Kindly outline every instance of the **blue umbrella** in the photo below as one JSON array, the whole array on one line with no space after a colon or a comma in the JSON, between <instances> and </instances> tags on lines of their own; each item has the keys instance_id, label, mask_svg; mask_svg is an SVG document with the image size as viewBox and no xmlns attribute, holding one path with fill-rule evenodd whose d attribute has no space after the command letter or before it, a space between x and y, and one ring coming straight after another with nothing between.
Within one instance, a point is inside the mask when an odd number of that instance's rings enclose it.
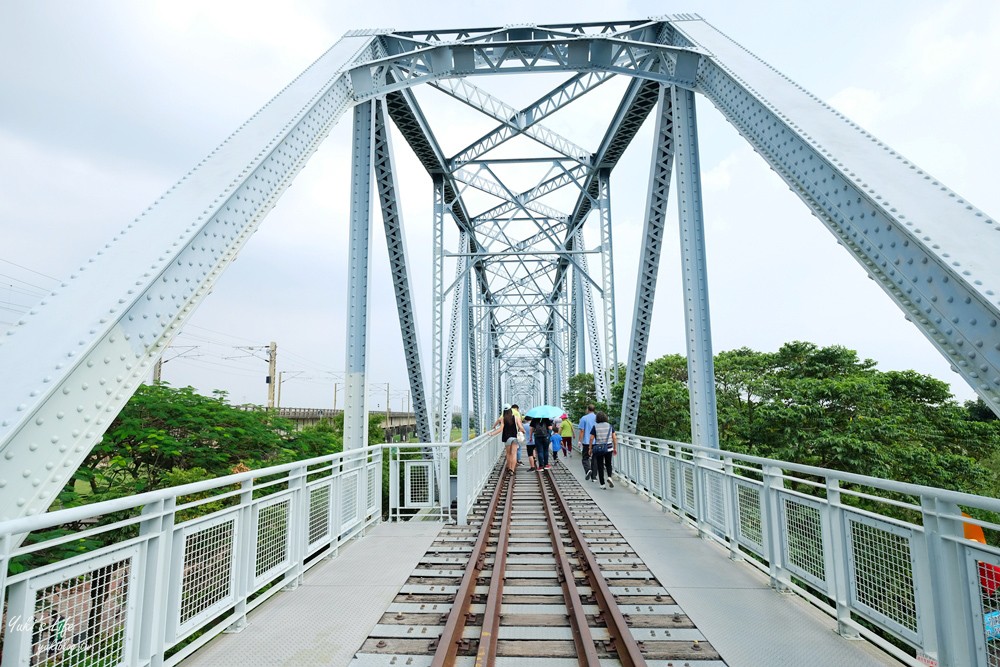
<instances>
[{"instance_id":1,"label":"blue umbrella","mask_svg":"<svg viewBox=\"0 0 1000 667\"><path fill-rule=\"evenodd\" d=\"M549 419L553 420L559 418L565 413L564 409L555 406L547 405L541 405L534 407L525 414L526 417L545 419Z\"/></svg>"}]
</instances>

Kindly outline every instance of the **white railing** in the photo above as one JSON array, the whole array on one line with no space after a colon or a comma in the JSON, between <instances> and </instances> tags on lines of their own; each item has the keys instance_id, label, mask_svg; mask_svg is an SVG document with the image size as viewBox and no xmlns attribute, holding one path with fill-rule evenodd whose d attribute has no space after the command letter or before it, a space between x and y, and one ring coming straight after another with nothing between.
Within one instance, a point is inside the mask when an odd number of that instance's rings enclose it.
<instances>
[{"instance_id":1,"label":"white railing","mask_svg":"<svg viewBox=\"0 0 1000 667\"><path fill-rule=\"evenodd\" d=\"M446 521L451 519L450 459L451 443L386 445L389 449L389 518L393 520L406 520L417 515Z\"/></svg>"},{"instance_id":2,"label":"white railing","mask_svg":"<svg viewBox=\"0 0 1000 667\"><path fill-rule=\"evenodd\" d=\"M457 519L458 525L467 525L468 516L476 499L480 494L503 451L500 431L498 430L480 436L471 440L458 449Z\"/></svg>"},{"instance_id":3,"label":"white railing","mask_svg":"<svg viewBox=\"0 0 1000 667\"><path fill-rule=\"evenodd\" d=\"M402 515L409 506L440 518L448 516L451 501L447 490L449 445L376 445L367 448L0 523L0 590L3 594L2 664L60 666L175 665L221 631L237 631L245 625L247 613L278 591L296 587L307 569L338 552L340 546L383 518L383 463L387 447L390 471L397 475L388 486L389 503ZM34 536L15 548L25 533Z\"/></svg>"},{"instance_id":4,"label":"white railing","mask_svg":"<svg viewBox=\"0 0 1000 667\"><path fill-rule=\"evenodd\" d=\"M1000 664L1000 601L996 590L1000 580L1000 549L965 538L966 526L981 526L989 536L1000 536L1000 500L709 449L619 433L620 449L615 464L621 476L698 529L703 537L717 540L728 548L733 559L745 559L768 574L775 589L795 591L837 619L839 631L846 636L864 636L910 664L990 667ZM870 629L876 628L915 650L915 658ZM981 518L963 517L963 510Z\"/></svg>"}]
</instances>

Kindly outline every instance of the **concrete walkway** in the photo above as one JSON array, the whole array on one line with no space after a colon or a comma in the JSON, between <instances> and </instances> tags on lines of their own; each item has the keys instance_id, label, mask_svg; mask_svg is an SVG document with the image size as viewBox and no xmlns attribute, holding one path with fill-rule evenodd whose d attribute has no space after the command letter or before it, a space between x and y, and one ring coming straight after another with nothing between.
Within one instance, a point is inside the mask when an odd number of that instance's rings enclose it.
<instances>
[{"instance_id":1,"label":"concrete walkway","mask_svg":"<svg viewBox=\"0 0 1000 667\"><path fill-rule=\"evenodd\" d=\"M306 573L304 584L295 590L278 594L250 613L248 627L238 634L221 634L183 662L184 667L347 666L442 528L442 523L413 521L405 523L380 523L366 536L341 547L340 555L314 567Z\"/></svg>"},{"instance_id":2,"label":"concrete walkway","mask_svg":"<svg viewBox=\"0 0 1000 667\"><path fill-rule=\"evenodd\" d=\"M700 538L695 530L679 522L675 515L663 512L660 506L633 491L625 483L617 483L614 489L601 490L596 483L584 481L580 456L575 455L564 462L655 575L730 667L836 667L901 666L899 662L867 642L847 640L836 633L834 620L797 596L779 593L770 588L768 578L749 564L731 561L728 552L715 542Z\"/></svg>"},{"instance_id":3,"label":"concrete walkway","mask_svg":"<svg viewBox=\"0 0 1000 667\"><path fill-rule=\"evenodd\" d=\"M900 666L898 662L866 642L845 640L836 633L834 621L798 597L772 591L765 576L748 564L729 561L728 553L623 484L607 490L584 480L578 455L565 462L659 580L731 667L837 667ZM219 636L182 663L186 667L347 666L441 529L439 522L381 523L367 536L341 549L341 555L311 569L300 589L275 596L249 615L250 625L240 633Z\"/></svg>"}]
</instances>

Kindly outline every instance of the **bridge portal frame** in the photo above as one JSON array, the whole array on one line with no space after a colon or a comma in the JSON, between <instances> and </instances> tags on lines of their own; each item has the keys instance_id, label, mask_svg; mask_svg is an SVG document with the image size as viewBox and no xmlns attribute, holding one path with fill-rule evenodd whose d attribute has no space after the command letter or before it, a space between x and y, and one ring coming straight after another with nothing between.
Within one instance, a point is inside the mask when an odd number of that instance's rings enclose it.
<instances>
[{"instance_id":1,"label":"bridge portal frame","mask_svg":"<svg viewBox=\"0 0 1000 667\"><path fill-rule=\"evenodd\" d=\"M44 511L217 279L322 140L346 111L385 97L388 112L435 179L435 219L450 215L464 233L463 252L489 255L460 195L459 178L433 139L408 89L414 85L485 74L572 72L577 80L549 97L561 100L592 72L633 76L605 139L589 161L575 154L583 187L579 201L562 223L564 243L553 273L552 308L570 269L584 277L570 251L583 249L576 237L592 207L602 168L612 168L664 89L703 93L744 136L992 408L1000 413L1000 349L996 334L1000 313L997 222L695 15L622 22L511 27L423 33L350 32L50 294L6 335L0 354L9 381L0 389L0 450L5 464L0 477L0 520ZM644 354L629 354L625 413L638 410ZM532 399L539 396L538 378L523 374L517 387L503 380L503 364L493 381ZM550 217L559 213L508 190L512 210ZM469 262L486 305L495 304L483 257ZM540 126L530 132L545 145L573 153L577 150ZM708 410L709 381L692 399L693 407ZM352 226L361 231L364 204L352 202ZM653 295L656 271L639 278L639 287ZM692 337L704 356L708 320ZM539 125L506 118L511 132ZM494 346L502 345L498 322L489 318ZM360 412L365 394L352 398L349 411ZM707 381L711 367L702 360L701 373ZM435 322L435 334L443 334L443 322ZM363 343L348 354L363 355Z\"/></svg>"}]
</instances>

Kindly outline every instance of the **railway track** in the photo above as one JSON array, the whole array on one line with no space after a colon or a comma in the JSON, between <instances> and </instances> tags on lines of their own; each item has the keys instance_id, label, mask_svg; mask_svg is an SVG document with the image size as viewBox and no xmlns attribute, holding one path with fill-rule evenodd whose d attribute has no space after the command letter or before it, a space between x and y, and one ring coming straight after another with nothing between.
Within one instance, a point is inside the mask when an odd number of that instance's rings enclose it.
<instances>
[{"instance_id":1,"label":"railway track","mask_svg":"<svg viewBox=\"0 0 1000 667\"><path fill-rule=\"evenodd\" d=\"M502 474L499 465L477 506L474 525L444 528L354 658L354 667L390 665L412 667L511 665L649 665L680 667L722 667L726 664L664 589L570 472L560 465L540 474L520 467L516 475Z\"/></svg>"}]
</instances>

